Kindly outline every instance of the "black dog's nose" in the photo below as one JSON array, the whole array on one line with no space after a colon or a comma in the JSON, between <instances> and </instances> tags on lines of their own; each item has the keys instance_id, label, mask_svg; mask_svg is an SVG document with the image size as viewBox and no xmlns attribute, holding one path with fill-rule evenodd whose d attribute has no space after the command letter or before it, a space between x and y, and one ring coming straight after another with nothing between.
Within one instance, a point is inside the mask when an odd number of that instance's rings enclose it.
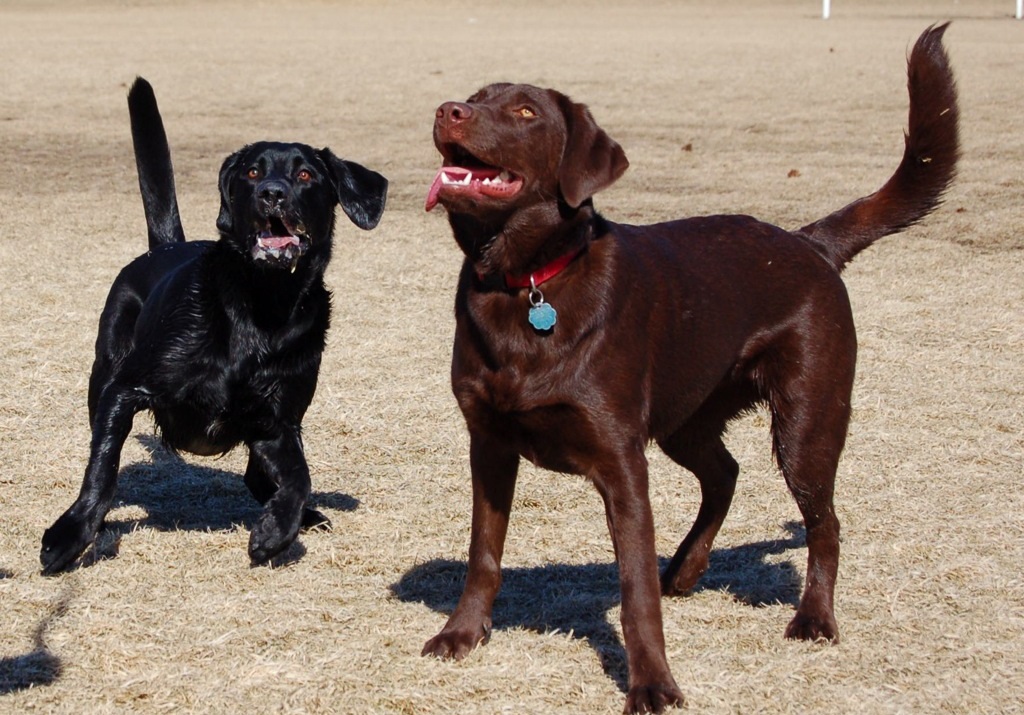
<instances>
[{"instance_id":1,"label":"black dog's nose","mask_svg":"<svg viewBox=\"0 0 1024 715\"><path fill-rule=\"evenodd\" d=\"M288 187L284 182L271 180L261 183L257 188L257 197L262 205L269 209L279 208L284 201L288 191Z\"/></svg>"},{"instance_id":2,"label":"black dog's nose","mask_svg":"<svg viewBox=\"0 0 1024 715\"><path fill-rule=\"evenodd\" d=\"M470 118L473 114L473 110L471 106L467 104L459 102L446 102L439 107L436 112L436 123L444 125L451 126L462 122Z\"/></svg>"}]
</instances>

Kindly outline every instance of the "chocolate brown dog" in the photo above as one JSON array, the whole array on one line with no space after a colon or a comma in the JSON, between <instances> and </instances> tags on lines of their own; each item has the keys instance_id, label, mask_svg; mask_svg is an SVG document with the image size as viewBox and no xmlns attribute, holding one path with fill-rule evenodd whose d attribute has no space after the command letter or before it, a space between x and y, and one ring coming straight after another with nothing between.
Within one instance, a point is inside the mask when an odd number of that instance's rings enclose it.
<instances>
[{"instance_id":1,"label":"chocolate brown dog","mask_svg":"<svg viewBox=\"0 0 1024 715\"><path fill-rule=\"evenodd\" d=\"M709 551L730 505L739 468L721 441L728 421L761 402L771 413L774 454L807 526L807 586L785 636L810 640L839 638L832 605L839 553L839 526L833 506L833 482L848 426L856 353L854 322L840 271L855 255L883 236L905 229L934 210L953 178L959 153L957 96L940 25L923 32L908 58L910 112L905 154L896 172L880 190L792 233L746 216L711 216L646 226L615 225L595 212L591 196L614 182L629 165L623 151L595 122L587 109L555 91L517 84L488 85L464 102L447 102L437 109L433 138L444 162L427 196L426 209L442 204L465 258L457 290L452 385L470 432L473 510L467 581L459 603L441 632L426 643L422 653L458 660L490 636L492 605L501 584L500 564L520 457L559 472L585 475L603 497L620 573L623 633L630 677L625 712L658 712L683 700L666 661L659 596L690 590L707 567ZM659 581L644 447L652 440L699 479L703 500L694 524Z\"/></svg>"}]
</instances>

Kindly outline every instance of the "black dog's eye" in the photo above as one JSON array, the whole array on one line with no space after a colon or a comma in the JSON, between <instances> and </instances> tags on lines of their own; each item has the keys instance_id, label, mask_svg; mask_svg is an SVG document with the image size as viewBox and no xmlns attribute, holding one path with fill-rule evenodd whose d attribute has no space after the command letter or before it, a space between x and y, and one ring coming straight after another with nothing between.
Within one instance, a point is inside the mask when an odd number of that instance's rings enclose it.
<instances>
[{"instance_id":1,"label":"black dog's eye","mask_svg":"<svg viewBox=\"0 0 1024 715\"><path fill-rule=\"evenodd\" d=\"M261 173L259 169L255 167L249 169L247 173L247 177L254 180L260 178Z\"/></svg>"},{"instance_id":2,"label":"black dog's eye","mask_svg":"<svg viewBox=\"0 0 1024 715\"><path fill-rule=\"evenodd\" d=\"M531 107L527 106L523 106L516 110L514 113L523 118L534 118L538 116L536 111Z\"/></svg>"},{"instance_id":3,"label":"black dog's eye","mask_svg":"<svg viewBox=\"0 0 1024 715\"><path fill-rule=\"evenodd\" d=\"M302 182L308 182L312 180L312 173L307 169L300 169L296 175L297 179Z\"/></svg>"}]
</instances>

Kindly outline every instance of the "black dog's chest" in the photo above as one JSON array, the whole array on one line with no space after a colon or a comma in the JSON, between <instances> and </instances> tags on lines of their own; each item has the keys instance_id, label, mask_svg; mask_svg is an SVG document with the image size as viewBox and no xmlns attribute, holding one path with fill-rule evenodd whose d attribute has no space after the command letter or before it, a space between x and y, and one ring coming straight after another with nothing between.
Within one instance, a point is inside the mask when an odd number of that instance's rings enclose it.
<instances>
[{"instance_id":1,"label":"black dog's chest","mask_svg":"<svg viewBox=\"0 0 1024 715\"><path fill-rule=\"evenodd\" d=\"M293 353L263 349L239 351L226 344L222 350L202 354L202 359L193 359L187 375L172 384L159 385L155 390L152 411L166 441L176 448L198 454L220 454L240 443L275 438L285 426L298 426L315 390L319 352L313 351Z\"/></svg>"}]
</instances>

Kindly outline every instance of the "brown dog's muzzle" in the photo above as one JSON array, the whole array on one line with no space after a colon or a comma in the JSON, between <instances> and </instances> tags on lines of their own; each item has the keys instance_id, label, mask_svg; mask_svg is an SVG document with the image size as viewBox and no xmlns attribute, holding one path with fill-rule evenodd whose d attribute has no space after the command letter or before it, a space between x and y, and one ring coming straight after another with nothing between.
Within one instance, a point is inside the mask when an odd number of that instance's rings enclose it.
<instances>
[{"instance_id":1,"label":"brown dog's muzzle","mask_svg":"<svg viewBox=\"0 0 1024 715\"><path fill-rule=\"evenodd\" d=\"M470 104L451 101L439 106L435 114L434 141L442 156L442 166L429 189L425 207L428 212L441 201L461 200L476 207L482 202L489 202L493 206L506 202L518 194L523 186L523 178L505 167L490 164L485 156L474 154L464 144L470 131L470 121L475 115L476 111ZM472 126L479 130L487 128L478 122L473 122ZM488 117L485 113L480 119L484 123Z\"/></svg>"}]
</instances>

